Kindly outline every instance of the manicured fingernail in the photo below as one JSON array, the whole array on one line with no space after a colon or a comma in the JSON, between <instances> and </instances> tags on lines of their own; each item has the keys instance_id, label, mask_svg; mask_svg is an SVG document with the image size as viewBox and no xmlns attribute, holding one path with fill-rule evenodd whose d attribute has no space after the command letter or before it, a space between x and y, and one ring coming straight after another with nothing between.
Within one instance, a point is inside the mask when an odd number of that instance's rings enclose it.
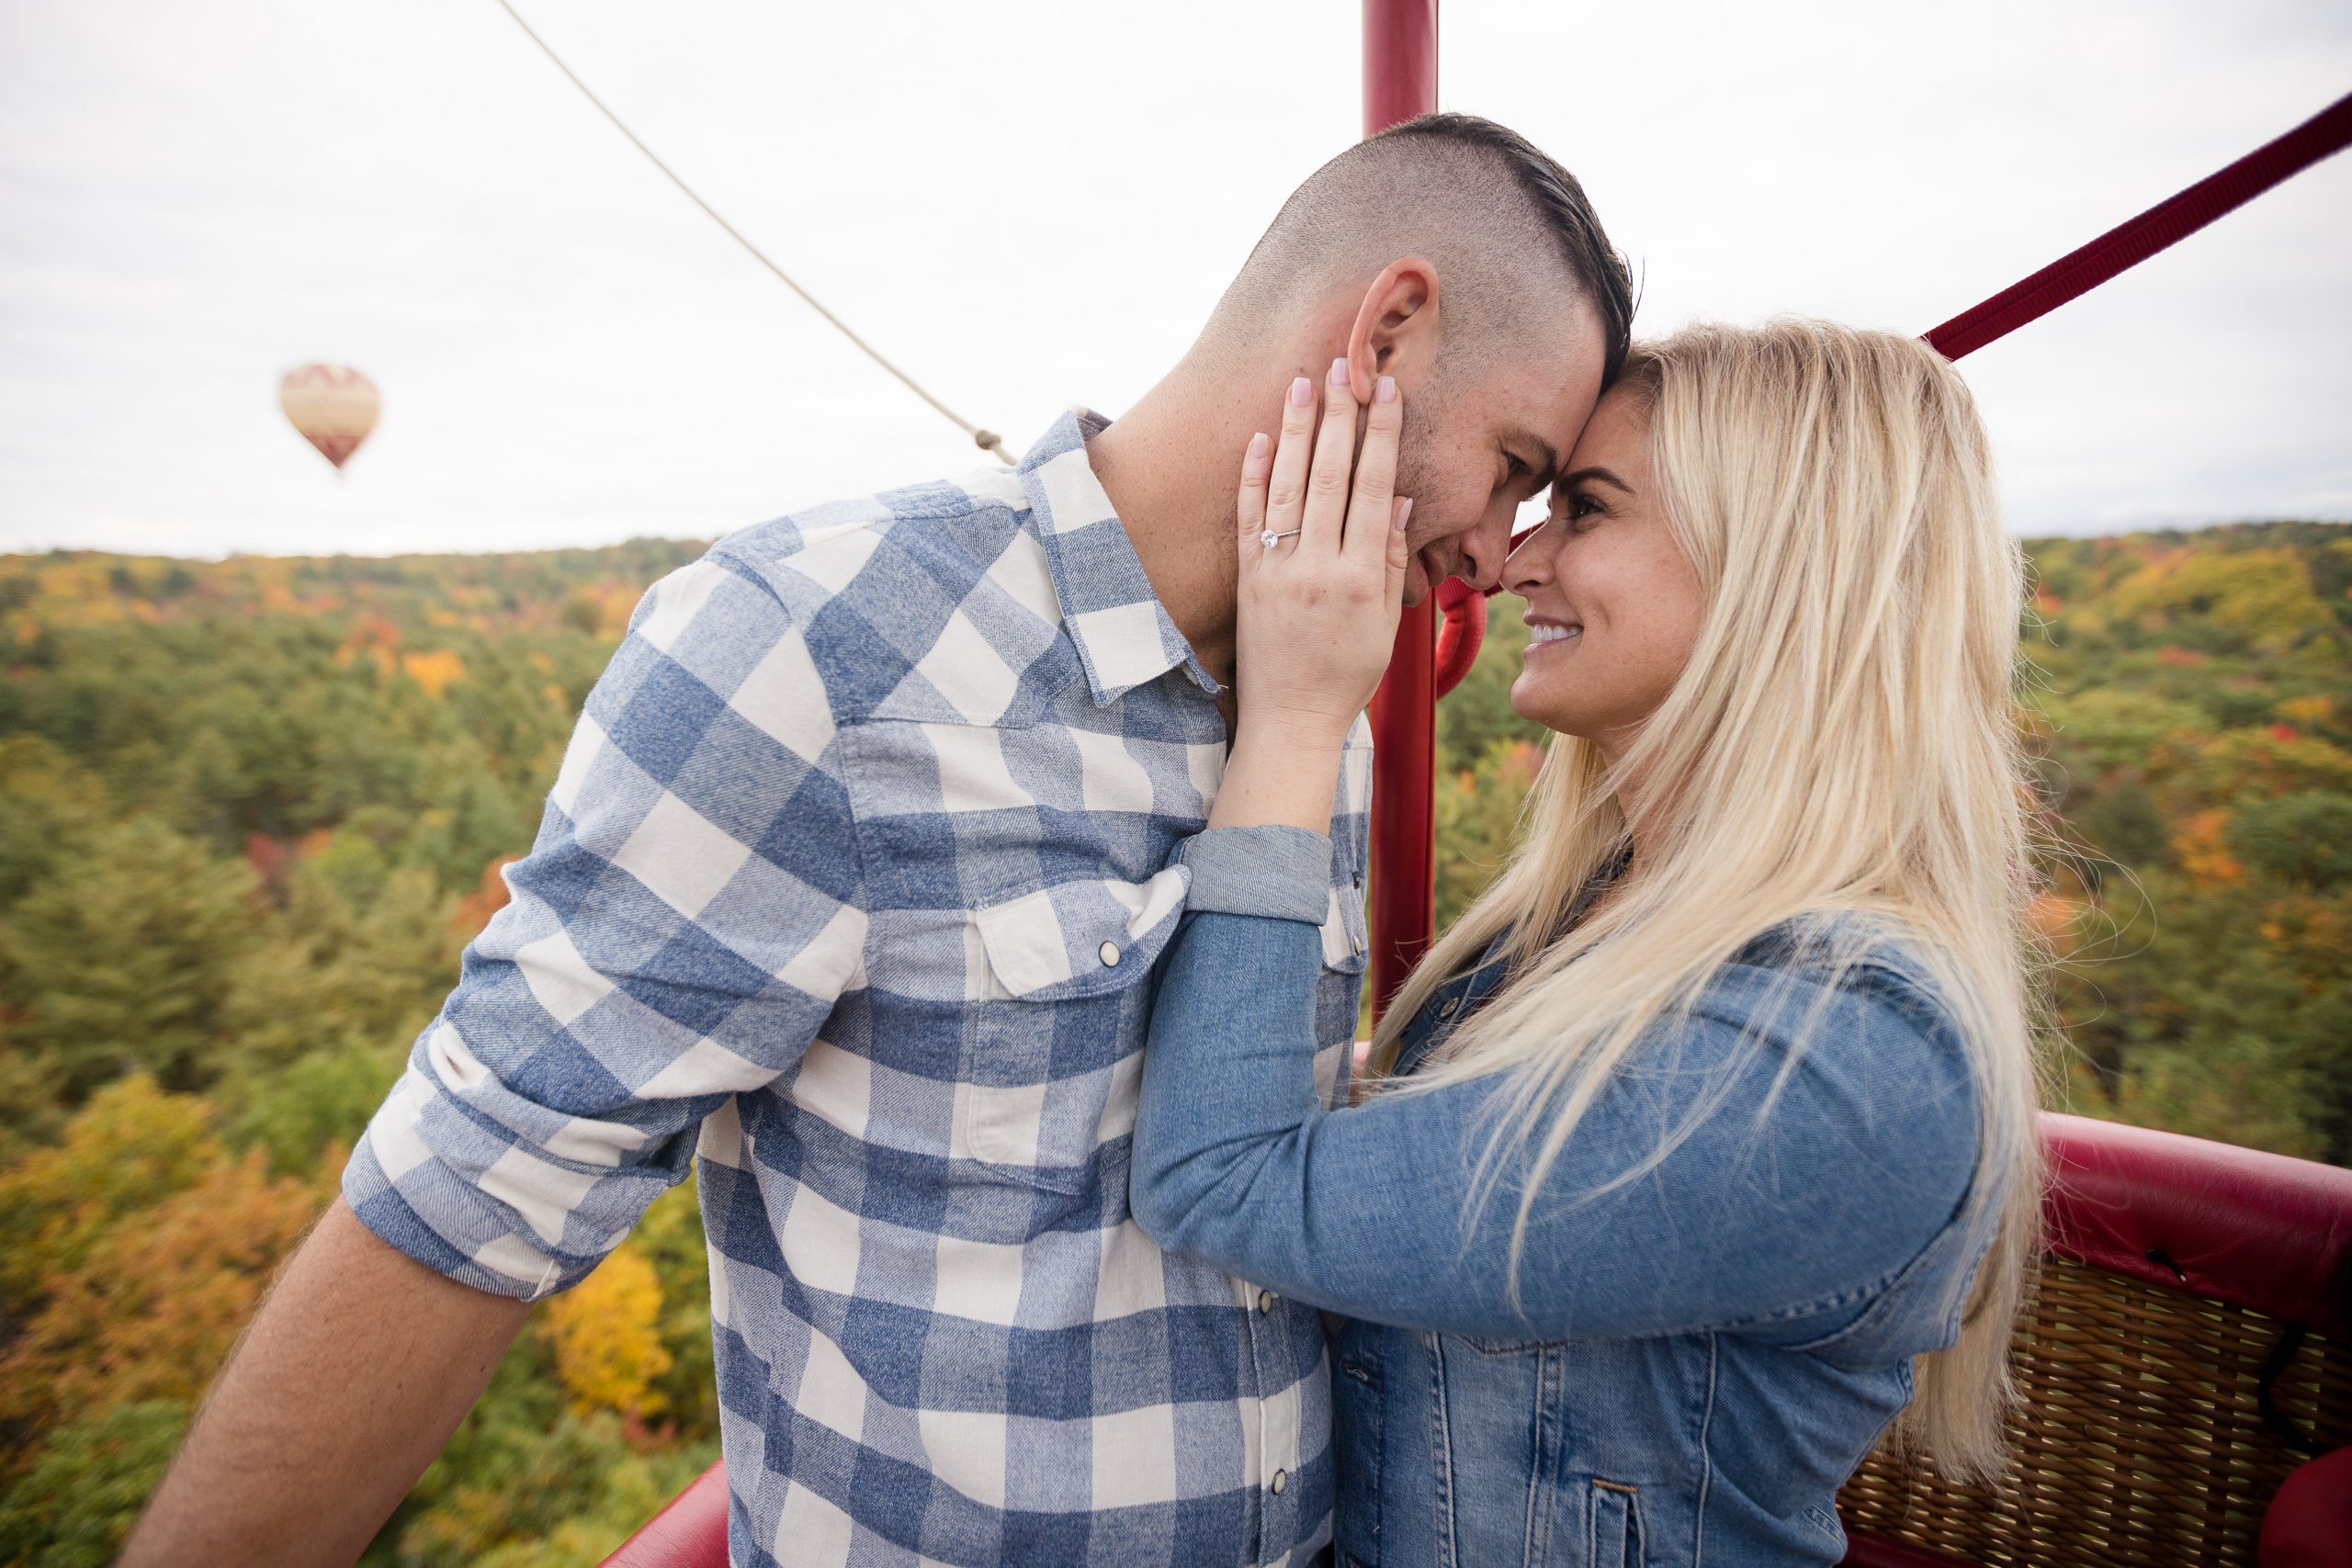
<instances>
[{"instance_id":1,"label":"manicured fingernail","mask_svg":"<svg viewBox=\"0 0 2352 1568\"><path fill-rule=\"evenodd\" d=\"M1309 378L1302 376L1295 379L1290 389L1290 402L1295 406L1304 407L1312 404L1314 394L1313 385Z\"/></svg>"},{"instance_id":2,"label":"manicured fingernail","mask_svg":"<svg viewBox=\"0 0 2352 1568\"><path fill-rule=\"evenodd\" d=\"M1345 388L1350 384L1349 367L1346 359L1343 357L1333 360L1330 373L1331 383L1336 387Z\"/></svg>"},{"instance_id":3,"label":"manicured fingernail","mask_svg":"<svg viewBox=\"0 0 2352 1568\"><path fill-rule=\"evenodd\" d=\"M1248 447L1249 459L1255 460L1262 458L1268 450L1269 437L1261 432L1253 434Z\"/></svg>"},{"instance_id":4,"label":"manicured fingernail","mask_svg":"<svg viewBox=\"0 0 2352 1568\"><path fill-rule=\"evenodd\" d=\"M1396 513L1395 525L1396 530L1402 533L1406 529L1413 505L1412 498L1404 498L1399 504Z\"/></svg>"},{"instance_id":5,"label":"manicured fingernail","mask_svg":"<svg viewBox=\"0 0 2352 1568\"><path fill-rule=\"evenodd\" d=\"M1374 393L1374 401L1385 404L1392 402L1396 400L1396 390L1394 377L1383 376L1376 379Z\"/></svg>"}]
</instances>

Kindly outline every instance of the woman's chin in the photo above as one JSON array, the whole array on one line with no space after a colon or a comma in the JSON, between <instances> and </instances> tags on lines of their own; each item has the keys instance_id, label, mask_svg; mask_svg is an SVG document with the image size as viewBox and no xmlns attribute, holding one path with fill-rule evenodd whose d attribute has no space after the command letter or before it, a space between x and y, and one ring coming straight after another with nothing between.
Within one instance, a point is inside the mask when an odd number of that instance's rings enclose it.
<instances>
[{"instance_id":1,"label":"woman's chin","mask_svg":"<svg viewBox=\"0 0 2352 1568\"><path fill-rule=\"evenodd\" d=\"M1515 679L1509 692L1510 705L1518 716L1555 730L1561 728L1555 716L1555 705L1545 701L1542 688L1545 682L1523 670Z\"/></svg>"}]
</instances>

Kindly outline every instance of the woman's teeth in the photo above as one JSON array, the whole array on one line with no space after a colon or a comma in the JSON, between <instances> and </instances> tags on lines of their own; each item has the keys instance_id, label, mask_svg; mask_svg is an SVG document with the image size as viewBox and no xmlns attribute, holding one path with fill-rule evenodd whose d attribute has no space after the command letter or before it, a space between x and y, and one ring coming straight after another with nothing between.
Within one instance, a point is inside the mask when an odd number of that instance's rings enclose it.
<instances>
[{"instance_id":1,"label":"woman's teeth","mask_svg":"<svg viewBox=\"0 0 2352 1568\"><path fill-rule=\"evenodd\" d=\"M1530 647L1538 646L1580 636L1581 626L1558 626L1532 624L1530 627Z\"/></svg>"}]
</instances>

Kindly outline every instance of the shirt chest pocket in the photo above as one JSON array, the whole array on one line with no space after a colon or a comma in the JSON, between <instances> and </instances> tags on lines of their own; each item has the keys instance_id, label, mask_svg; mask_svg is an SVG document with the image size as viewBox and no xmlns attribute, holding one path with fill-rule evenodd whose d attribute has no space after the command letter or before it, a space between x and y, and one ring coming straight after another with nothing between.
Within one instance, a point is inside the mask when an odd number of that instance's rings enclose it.
<instances>
[{"instance_id":1,"label":"shirt chest pocket","mask_svg":"<svg viewBox=\"0 0 2352 1568\"><path fill-rule=\"evenodd\" d=\"M1174 931L1185 889L1181 871L1169 870L1144 883L1093 879L1069 881L972 912L967 927L967 973L972 991L958 1066L950 1152L967 1174L1073 1194L1097 1177L1097 1150L1124 1144L1134 1124L1154 965Z\"/></svg>"}]
</instances>

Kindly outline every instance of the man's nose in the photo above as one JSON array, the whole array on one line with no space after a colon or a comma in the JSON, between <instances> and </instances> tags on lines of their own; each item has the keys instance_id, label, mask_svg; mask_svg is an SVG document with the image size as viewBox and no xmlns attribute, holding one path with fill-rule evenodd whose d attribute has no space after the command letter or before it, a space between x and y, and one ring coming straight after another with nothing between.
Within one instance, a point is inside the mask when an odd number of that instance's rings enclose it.
<instances>
[{"instance_id":1,"label":"man's nose","mask_svg":"<svg viewBox=\"0 0 2352 1568\"><path fill-rule=\"evenodd\" d=\"M1477 592L1491 593L1502 583L1505 563L1510 553L1510 531L1514 513L1507 513L1499 517L1486 518L1462 537L1460 550L1464 570L1461 574Z\"/></svg>"}]
</instances>

